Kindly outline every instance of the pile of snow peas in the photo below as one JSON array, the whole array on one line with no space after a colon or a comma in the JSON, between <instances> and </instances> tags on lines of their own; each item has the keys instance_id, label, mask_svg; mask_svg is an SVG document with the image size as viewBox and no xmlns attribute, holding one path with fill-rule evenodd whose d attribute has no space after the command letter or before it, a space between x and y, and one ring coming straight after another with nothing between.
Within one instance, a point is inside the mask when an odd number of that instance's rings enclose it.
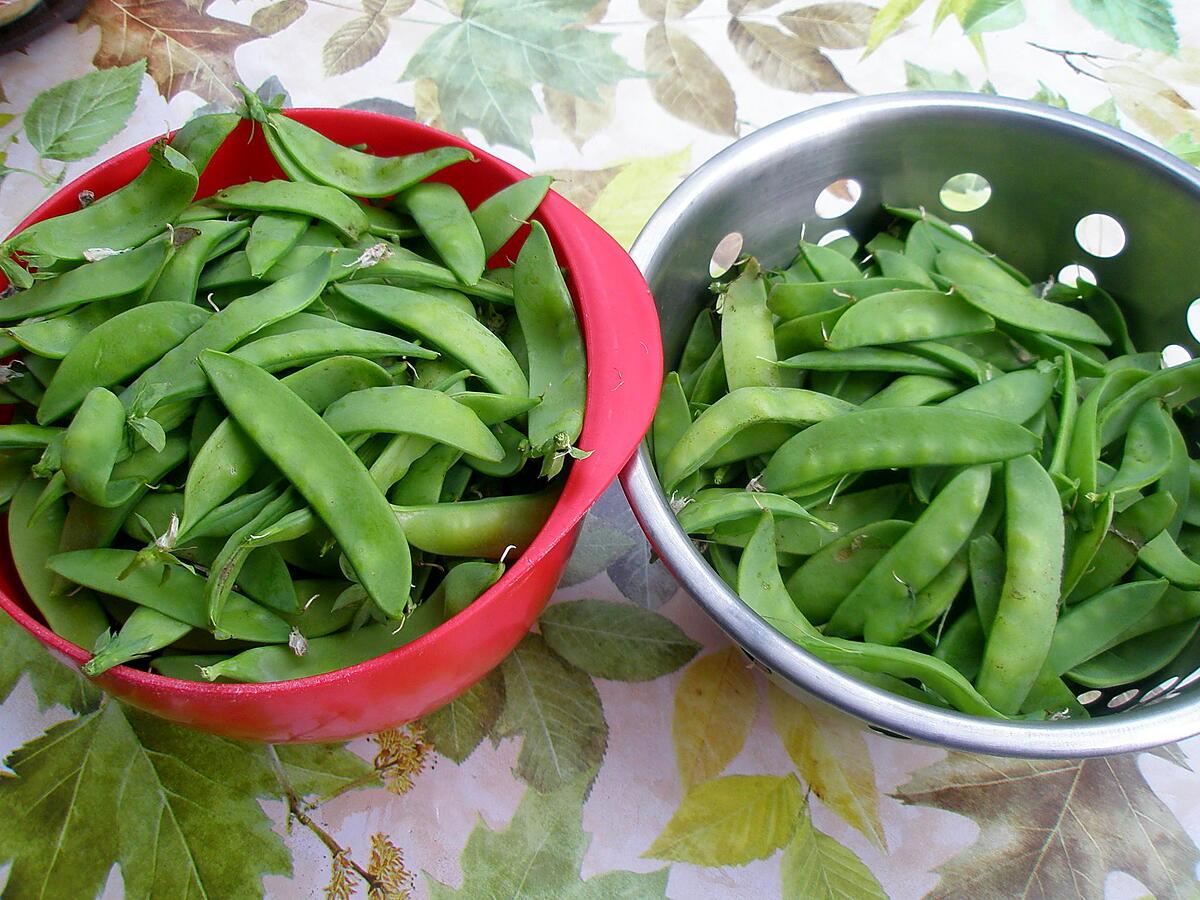
<instances>
[{"instance_id":1,"label":"pile of snow peas","mask_svg":"<svg viewBox=\"0 0 1200 900\"><path fill-rule=\"evenodd\" d=\"M200 116L149 149L149 165L134 181L104 197L80 196L80 210L35 224L6 242L0 260L13 288L0 306L5 364L0 370L0 398L11 405L12 421L0 427L0 490L15 567L33 603L56 633L95 654L83 669L90 676L139 659L156 672L183 679L264 682L309 676L356 664L412 641L466 607L496 581L538 532L556 501L566 460L588 455L575 446L582 427L586 380L584 346L570 295L545 229L535 221L510 267L486 268L537 209L551 184L549 177L523 179L470 209L453 186L425 179L472 156L458 146L387 158L339 145L246 92L245 115L255 120L287 179L234 185L196 202L198 177L240 118L236 113Z\"/></svg>"},{"instance_id":2,"label":"pile of snow peas","mask_svg":"<svg viewBox=\"0 0 1200 900\"><path fill-rule=\"evenodd\" d=\"M763 619L808 652L873 685L927 704L989 717L1087 718L1082 692L1136 683L1163 669L1195 639L1200 620L1200 468L1179 425L1193 414L1186 405L1200 394L1200 359L1165 369L1160 352L1137 352L1117 302L1095 284L1032 283L1021 272L923 210L884 207L890 226L864 245L847 236L821 246L801 240L798 254L787 268L765 271L749 256L711 286L716 300L695 319L676 371L668 374L649 439L654 464L683 529L692 536L722 579Z\"/></svg>"}]
</instances>

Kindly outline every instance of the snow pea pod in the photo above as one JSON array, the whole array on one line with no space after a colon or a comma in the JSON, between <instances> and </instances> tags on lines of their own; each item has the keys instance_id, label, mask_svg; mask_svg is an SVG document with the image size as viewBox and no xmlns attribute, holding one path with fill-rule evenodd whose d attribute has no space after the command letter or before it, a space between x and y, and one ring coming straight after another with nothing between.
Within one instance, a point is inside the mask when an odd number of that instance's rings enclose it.
<instances>
[{"instance_id":1,"label":"snow pea pod","mask_svg":"<svg viewBox=\"0 0 1200 900\"><path fill-rule=\"evenodd\" d=\"M855 637L862 633L870 643L898 644L906 634L912 598L945 569L969 539L986 501L991 483L991 469L987 466L975 466L959 474L939 493L911 527L876 564L845 598L830 618L826 633L842 637Z\"/></svg>"},{"instance_id":2,"label":"snow pea pod","mask_svg":"<svg viewBox=\"0 0 1200 900\"><path fill-rule=\"evenodd\" d=\"M1167 579L1127 582L1105 590L1070 608L1057 621L1045 665L1054 675L1061 675L1119 643L1123 633L1152 611L1167 589Z\"/></svg>"},{"instance_id":3,"label":"snow pea pod","mask_svg":"<svg viewBox=\"0 0 1200 900\"><path fill-rule=\"evenodd\" d=\"M451 567L442 581L427 602L441 608L443 616L447 619L462 612L500 579L505 570L505 564L480 561L466 561Z\"/></svg>"},{"instance_id":4,"label":"snow pea pod","mask_svg":"<svg viewBox=\"0 0 1200 900\"><path fill-rule=\"evenodd\" d=\"M235 246L245 239L247 223L243 221L210 220L196 223L192 227L199 232L177 249L165 266L148 295L147 302L170 301L189 303L196 302L197 289L202 270L209 259Z\"/></svg>"},{"instance_id":5,"label":"snow pea pod","mask_svg":"<svg viewBox=\"0 0 1200 900\"><path fill-rule=\"evenodd\" d=\"M906 281L911 283L911 287L932 288L936 287L935 283L926 269L919 265L901 252L896 250L881 249L873 254L873 260L879 268L882 275L886 278Z\"/></svg>"},{"instance_id":6,"label":"snow pea pod","mask_svg":"<svg viewBox=\"0 0 1200 900\"><path fill-rule=\"evenodd\" d=\"M1067 354L1061 357L1062 365L1061 384L1059 390L1061 398L1058 413L1058 428L1056 433L1050 462L1047 468L1050 475L1058 482L1064 475L1068 455L1078 412L1079 401L1074 364L1071 356Z\"/></svg>"},{"instance_id":7,"label":"snow pea pod","mask_svg":"<svg viewBox=\"0 0 1200 900\"><path fill-rule=\"evenodd\" d=\"M1081 311L1035 297L1023 291L1012 290L1008 291L974 285L956 284L954 292L968 303L997 320L1033 333L1043 333L1054 337L1082 341L1103 346L1110 344L1110 338L1091 317Z\"/></svg>"},{"instance_id":8,"label":"snow pea pod","mask_svg":"<svg viewBox=\"0 0 1200 900\"><path fill-rule=\"evenodd\" d=\"M945 342L929 341L914 341L899 346L907 352L943 366L951 372L960 374L980 384L984 383L996 376L996 370L991 364L977 358L957 347Z\"/></svg>"},{"instance_id":9,"label":"snow pea pod","mask_svg":"<svg viewBox=\"0 0 1200 900\"><path fill-rule=\"evenodd\" d=\"M1127 492L1140 490L1164 476L1170 466L1171 460L1172 427L1170 417L1159 401L1151 400L1142 405L1132 418L1126 435L1123 456L1116 475L1104 486L1104 491L1116 495Z\"/></svg>"},{"instance_id":10,"label":"snow pea pod","mask_svg":"<svg viewBox=\"0 0 1200 900\"><path fill-rule=\"evenodd\" d=\"M43 358L63 359L84 336L111 318L133 307L136 298L126 296L90 303L67 313L48 318L25 322L5 330L19 346Z\"/></svg>"},{"instance_id":11,"label":"snow pea pod","mask_svg":"<svg viewBox=\"0 0 1200 900\"><path fill-rule=\"evenodd\" d=\"M885 277L859 278L831 282L795 283L777 283L770 289L767 299L768 308L776 315L785 320L827 311L863 298L892 291L902 291L920 288L922 284L903 279Z\"/></svg>"},{"instance_id":12,"label":"snow pea pod","mask_svg":"<svg viewBox=\"0 0 1200 900\"><path fill-rule=\"evenodd\" d=\"M402 614L409 602L411 565L405 533L363 464L316 412L290 389L259 368L228 355L206 350L199 360L215 390L233 418L305 498L337 538L365 590L384 613L394 618Z\"/></svg>"},{"instance_id":13,"label":"snow pea pod","mask_svg":"<svg viewBox=\"0 0 1200 900\"><path fill-rule=\"evenodd\" d=\"M82 666L83 673L91 677L97 676L117 665L122 665L168 647L191 631L191 626L153 608L142 606L134 610L115 636L100 645L91 659Z\"/></svg>"},{"instance_id":14,"label":"snow pea pod","mask_svg":"<svg viewBox=\"0 0 1200 900\"><path fill-rule=\"evenodd\" d=\"M816 517L793 499L780 495L736 489L707 489L698 493L693 500L682 508L677 516L681 529L690 534L707 532L719 525L752 516L756 518L765 509L770 509L777 517L802 519L828 531L837 532L837 526Z\"/></svg>"},{"instance_id":15,"label":"snow pea pod","mask_svg":"<svg viewBox=\"0 0 1200 900\"><path fill-rule=\"evenodd\" d=\"M1182 551L1169 532L1163 531L1142 546L1138 553L1138 561L1140 565L1178 587L1194 590L1200 589L1200 566Z\"/></svg>"},{"instance_id":16,"label":"snow pea pod","mask_svg":"<svg viewBox=\"0 0 1200 900\"><path fill-rule=\"evenodd\" d=\"M937 403L958 393L960 385L943 377L920 375L902 375L860 405L860 409L868 409L898 407L914 407Z\"/></svg>"},{"instance_id":17,"label":"snow pea pod","mask_svg":"<svg viewBox=\"0 0 1200 900\"><path fill-rule=\"evenodd\" d=\"M984 648L985 637L977 610L968 607L944 631L933 650L934 657L945 661L962 674L967 680L973 681L977 675Z\"/></svg>"},{"instance_id":18,"label":"snow pea pod","mask_svg":"<svg viewBox=\"0 0 1200 900\"><path fill-rule=\"evenodd\" d=\"M403 527L413 547L439 555L499 559L509 547L515 547L518 554L524 550L540 530L558 497L558 488L551 488L537 493L419 506L392 506L393 512Z\"/></svg>"},{"instance_id":19,"label":"snow pea pod","mask_svg":"<svg viewBox=\"0 0 1200 900\"><path fill-rule=\"evenodd\" d=\"M1082 279L1077 285L1077 289L1084 301L1086 310L1101 326L1109 336L1114 347L1122 354L1135 354L1135 349L1130 337L1128 327L1123 314L1113 297L1102 289Z\"/></svg>"},{"instance_id":20,"label":"snow pea pod","mask_svg":"<svg viewBox=\"0 0 1200 900\"><path fill-rule=\"evenodd\" d=\"M880 371L948 377L953 374L951 369L939 363L901 350L871 347L834 351L821 350L802 353L779 361L778 366L782 368L812 371Z\"/></svg>"},{"instance_id":21,"label":"snow pea pod","mask_svg":"<svg viewBox=\"0 0 1200 900\"><path fill-rule=\"evenodd\" d=\"M413 452L414 457L400 478L390 477L385 480L390 482L389 501L392 505L409 506L435 504L439 502L447 473L463 455L456 447L444 444L438 445L416 438L417 446ZM374 476L376 466L371 469ZM376 478L377 484L382 482Z\"/></svg>"},{"instance_id":22,"label":"snow pea pod","mask_svg":"<svg viewBox=\"0 0 1200 900\"><path fill-rule=\"evenodd\" d=\"M325 411L323 419L334 432L341 435L363 433L413 434L456 447L464 452L494 462L502 461L505 454L498 440L472 410L442 392L401 385L371 388L348 394L333 402Z\"/></svg>"},{"instance_id":23,"label":"snow pea pod","mask_svg":"<svg viewBox=\"0 0 1200 900\"><path fill-rule=\"evenodd\" d=\"M494 462L472 454L463 455L462 462L476 472L494 478L510 478L516 475L524 466L528 459L526 436L522 431L506 423L500 423L490 428L504 451L504 456L500 461Z\"/></svg>"},{"instance_id":24,"label":"snow pea pod","mask_svg":"<svg viewBox=\"0 0 1200 900\"><path fill-rule=\"evenodd\" d=\"M20 423L0 425L0 449L6 450L15 449L44 448L52 444L56 439L60 439L64 432L61 428Z\"/></svg>"},{"instance_id":25,"label":"snow pea pod","mask_svg":"<svg viewBox=\"0 0 1200 900\"><path fill-rule=\"evenodd\" d=\"M829 335L827 346L834 350L944 338L994 330L995 319L963 302L959 296L928 290L903 290L870 296L856 302L839 318Z\"/></svg>"},{"instance_id":26,"label":"snow pea pod","mask_svg":"<svg viewBox=\"0 0 1200 900\"><path fill-rule=\"evenodd\" d=\"M113 386L142 371L182 342L210 319L211 313L206 309L190 303L163 301L130 309L98 325L78 342L65 357L48 386L38 410L38 421L44 423L53 422L75 409L93 388Z\"/></svg>"},{"instance_id":27,"label":"snow pea pod","mask_svg":"<svg viewBox=\"0 0 1200 900\"><path fill-rule=\"evenodd\" d=\"M204 579L178 566L165 566L159 571L149 568L131 568L135 555L134 551L114 549L93 549L60 553L50 558L48 564L51 570L71 582L151 608L196 628L209 628L204 601ZM233 638L269 643L286 643L290 632L288 623L237 593L231 593L221 626Z\"/></svg>"},{"instance_id":28,"label":"snow pea pod","mask_svg":"<svg viewBox=\"0 0 1200 900\"><path fill-rule=\"evenodd\" d=\"M186 123L171 136L170 146L189 160L197 173L203 173L214 155L239 122L241 117L232 113L215 113L196 116Z\"/></svg>"},{"instance_id":29,"label":"snow pea pod","mask_svg":"<svg viewBox=\"0 0 1200 900\"><path fill-rule=\"evenodd\" d=\"M808 558L786 581L787 590L801 612L814 624L821 625L827 623L839 606L884 556L912 526L912 522L884 519L842 534Z\"/></svg>"},{"instance_id":30,"label":"snow pea pod","mask_svg":"<svg viewBox=\"0 0 1200 900\"><path fill-rule=\"evenodd\" d=\"M1006 326L1004 330L1018 345L1034 355L1049 359L1059 356L1070 356L1079 375L1086 377L1102 377L1109 371L1106 358L1102 352L1088 344L1063 340L1049 335Z\"/></svg>"},{"instance_id":31,"label":"snow pea pod","mask_svg":"<svg viewBox=\"0 0 1200 900\"><path fill-rule=\"evenodd\" d=\"M758 262L751 257L744 265L742 270L723 295L720 312L721 318L721 340L727 385L729 390L755 386L779 387L783 382L776 364L776 348L771 312L767 306L766 286Z\"/></svg>"},{"instance_id":32,"label":"snow pea pod","mask_svg":"<svg viewBox=\"0 0 1200 900\"><path fill-rule=\"evenodd\" d=\"M472 218L483 242L485 257L489 258L499 251L538 208L548 192L553 182L553 176L543 175L524 178L502 189L480 203L471 213Z\"/></svg>"},{"instance_id":33,"label":"snow pea pod","mask_svg":"<svg viewBox=\"0 0 1200 900\"><path fill-rule=\"evenodd\" d=\"M227 350L264 327L306 309L320 295L329 277L329 257L320 257L304 270L277 282L256 293L238 299L211 317L138 377L121 395L122 402L136 415L144 415L158 405L165 396L187 397L191 388L205 386L205 376L198 359L203 350Z\"/></svg>"},{"instance_id":34,"label":"snow pea pod","mask_svg":"<svg viewBox=\"0 0 1200 900\"><path fill-rule=\"evenodd\" d=\"M337 189L351 196L376 198L397 194L455 163L473 158L467 149L456 147L439 147L427 151L397 156L377 156L338 144L317 131L279 112L272 112L267 117L267 127L273 131L282 150L312 180Z\"/></svg>"},{"instance_id":35,"label":"snow pea pod","mask_svg":"<svg viewBox=\"0 0 1200 900\"><path fill-rule=\"evenodd\" d=\"M670 491L689 475L706 465L718 450L747 429L762 423L801 425L830 418L854 410L853 405L826 395L798 388L768 387L758 386L733 390L700 414L677 439L673 447L662 451L664 459L660 466L660 476L665 490Z\"/></svg>"},{"instance_id":36,"label":"snow pea pod","mask_svg":"<svg viewBox=\"0 0 1200 900\"><path fill-rule=\"evenodd\" d=\"M1115 496L1108 493L1100 504L1090 522L1084 527L1073 529L1068 538L1061 597L1069 602L1082 578L1088 573L1101 547L1106 540L1113 521L1115 509Z\"/></svg>"},{"instance_id":37,"label":"snow pea pod","mask_svg":"<svg viewBox=\"0 0 1200 900\"><path fill-rule=\"evenodd\" d=\"M925 631L943 618L947 613L968 579L969 571L965 547L920 591L913 597L911 609L907 613L899 632L901 642L907 640Z\"/></svg>"},{"instance_id":38,"label":"snow pea pod","mask_svg":"<svg viewBox=\"0 0 1200 900\"><path fill-rule=\"evenodd\" d=\"M378 260L365 267L356 265L340 268L346 274L337 280L378 280L396 286L407 288L422 289L430 286L453 290L498 304L509 305L513 304L513 295L511 287L491 278L481 278L471 283L465 283L450 269L436 264L414 252L398 245L381 242L386 251Z\"/></svg>"},{"instance_id":39,"label":"snow pea pod","mask_svg":"<svg viewBox=\"0 0 1200 900\"><path fill-rule=\"evenodd\" d=\"M260 278L296 245L311 223L311 219L307 216L280 212L266 212L257 216L250 228L245 250L249 273L253 278Z\"/></svg>"},{"instance_id":40,"label":"snow pea pod","mask_svg":"<svg viewBox=\"0 0 1200 900\"><path fill-rule=\"evenodd\" d=\"M486 264L486 255L482 238L467 206L458 191L448 184L436 182L422 182L406 189L397 198L397 205L409 213L439 256L463 284L472 285L480 280Z\"/></svg>"},{"instance_id":41,"label":"snow pea pod","mask_svg":"<svg viewBox=\"0 0 1200 900\"><path fill-rule=\"evenodd\" d=\"M134 293L145 287L159 272L172 251L170 241L154 239L128 252L109 256L87 263L56 277L38 281L35 285L0 304L0 320L11 321L72 309L90 303Z\"/></svg>"},{"instance_id":42,"label":"snow pea pod","mask_svg":"<svg viewBox=\"0 0 1200 900\"><path fill-rule=\"evenodd\" d=\"M657 469L662 473L668 455L692 424L692 417L689 404L678 372L668 372L664 380L654 418L647 438ZM670 490L666 479L661 476L665 490Z\"/></svg>"},{"instance_id":43,"label":"snow pea pod","mask_svg":"<svg viewBox=\"0 0 1200 900\"><path fill-rule=\"evenodd\" d=\"M4 255L13 250L36 257L70 260L84 260L86 251L99 246L119 251L137 247L163 231L170 222L191 203L198 185L197 170L182 153L160 141L149 148L149 163L133 181L77 211L36 223L6 242Z\"/></svg>"},{"instance_id":44,"label":"snow pea pod","mask_svg":"<svg viewBox=\"0 0 1200 900\"><path fill-rule=\"evenodd\" d=\"M1002 712L1017 713L1044 665L1052 641L1061 589L1065 534L1058 492L1048 474L1032 456L1021 456L1008 462L1005 467L1006 509L1006 576L996 615L991 628L977 683L978 691Z\"/></svg>"},{"instance_id":45,"label":"snow pea pod","mask_svg":"<svg viewBox=\"0 0 1200 900\"><path fill-rule=\"evenodd\" d=\"M71 595L56 589L54 574L46 568L46 560L57 552L65 521L65 509L61 501L56 501L41 515L31 520L32 511L42 491L42 485L30 477L20 485L12 498L7 523L9 546L15 568L30 599L55 633L85 649L90 649L108 627L108 619L98 600L87 591Z\"/></svg>"},{"instance_id":46,"label":"snow pea pod","mask_svg":"<svg viewBox=\"0 0 1200 900\"><path fill-rule=\"evenodd\" d=\"M395 357L430 359L438 357L437 353L406 340L388 334L333 324L335 328L311 329L263 337L243 344L233 351L233 355L271 372L303 366L334 356L356 356L368 359ZM181 391L170 391L160 402L183 398Z\"/></svg>"},{"instance_id":47,"label":"snow pea pod","mask_svg":"<svg viewBox=\"0 0 1200 900\"><path fill-rule=\"evenodd\" d=\"M934 266L937 272L954 285L969 285L1011 293L1018 292L1027 294L1028 283L1017 279L996 263L995 259L962 247L943 247L934 259Z\"/></svg>"},{"instance_id":48,"label":"snow pea pod","mask_svg":"<svg viewBox=\"0 0 1200 900\"><path fill-rule=\"evenodd\" d=\"M220 662L227 657L223 654L212 654L170 653L156 656L150 662L150 670L159 675L169 678L190 681L204 681L200 673L202 668Z\"/></svg>"},{"instance_id":49,"label":"snow pea pod","mask_svg":"<svg viewBox=\"0 0 1200 900\"><path fill-rule=\"evenodd\" d=\"M790 319L778 324L774 331L774 344L777 358L785 358L809 351L825 350L828 337L842 316L851 308L848 302L830 309Z\"/></svg>"},{"instance_id":50,"label":"snow pea pod","mask_svg":"<svg viewBox=\"0 0 1200 900\"><path fill-rule=\"evenodd\" d=\"M980 245L954 230L952 225L923 209L896 207L886 203L882 205L886 212L897 217L914 223L909 234L920 229L924 238L936 253L948 250L957 251L973 250L979 255L994 262L1020 284L1029 286L1029 279L1017 269Z\"/></svg>"},{"instance_id":51,"label":"snow pea pod","mask_svg":"<svg viewBox=\"0 0 1200 900\"><path fill-rule=\"evenodd\" d=\"M375 314L399 328L416 335L443 353L457 360L498 393L530 397L529 384L520 366L501 340L475 319L450 306L444 301L403 288L386 285L339 285L337 291L358 306Z\"/></svg>"},{"instance_id":52,"label":"snow pea pod","mask_svg":"<svg viewBox=\"0 0 1200 900\"><path fill-rule=\"evenodd\" d=\"M1066 596L1066 603L1072 604L1091 596L1115 583L1136 564L1139 552L1143 546L1167 528L1176 510L1175 501L1168 493L1162 492L1149 495L1111 518L1112 522L1088 566L1084 567L1073 589Z\"/></svg>"},{"instance_id":53,"label":"snow pea pod","mask_svg":"<svg viewBox=\"0 0 1200 900\"><path fill-rule=\"evenodd\" d=\"M279 180L263 182L249 182L228 187L216 192L209 202L221 207L259 212L288 213L320 220L330 225L349 241L354 241L368 231L369 223L361 205L337 189L328 186Z\"/></svg>"},{"instance_id":54,"label":"snow pea pod","mask_svg":"<svg viewBox=\"0 0 1200 900\"><path fill-rule=\"evenodd\" d=\"M1170 664L1193 640L1200 627L1200 617L1181 627L1174 625L1148 633L1118 645L1074 668L1067 674L1071 680L1090 688L1107 688L1137 682L1152 675Z\"/></svg>"},{"instance_id":55,"label":"snow pea pod","mask_svg":"<svg viewBox=\"0 0 1200 900\"><path fill-rule=\"evenodd\" d=\"M815 244L801 240L799 247L801 255L818 279L822 281L861 280L865 278L854 262L845 255L830 247Z\"/></svg>"},{"instance_id":56,"label":"snow pea pod","mask_svg":"<svg viewBox=\"0 0 1200 900\"><path fill-rule=\"evenodd\" d=\"M104 388L98 387L89 392L65 433L62 452L62 472L71 491L93 504L108 508L124 505L141 486L136 478L112 481L112 470L125 447L124 442L126 412L118 397Z\"/></svg>"},{"instance_id":57,"label":"snow pea pod","mask_svg":"<svg viewBox=\"0 0 1200 900\"><path fill-rule=\"evenodd\" d=\"M783 493L847 473L919 465L967 465L1000 461L1032 452L1038 443L1034 435L1022 427L988 414L943 407L861 409L813 424L783 445L772 457L760 480L766 490Z\"/></svg>"},{"instance_id":58,"label":"snow pea pod","mask_svg":"<svg viewBox=\"0 0 1200 900\"><path fill-rule=\"evenodd\" d=\"M1161 370L1143 378L1115 397L1104 406L1100 418L1100 447L1106 446L1126 432L1134 416L1147 401L1160 398L1174 409L1200 396L1200 358L1172 367Z\"/></svg>"},{"instance_id":59,"label":"snow pea pod","mask_svg":"<svg viewBox=\"0 0 1200 900\"><path fill-rule=\"evenodd\" d=\"M586 363L583 339L570 294L564 281L546 231L540 223L534 222L514 266L514 305L527 348L529 371L529 396L541 399L529 412L527 433L533 454L545 457L543 473L551 476L561 468L561 456L573 450L582 430L586 391Z\"/></svg>"},{"instance_id":60,"label":"snow pea pod","mask_svg":"<svg viewBox=\"0 0 1200 900\"><path fill-rule=\"evenodd\" d=\"M713 323L713 312L705 308L696 318L683 349L677 369L685 394L690 394L700 370L716 350L717 342L716 330Z\"/></svg>"}]
</instances>

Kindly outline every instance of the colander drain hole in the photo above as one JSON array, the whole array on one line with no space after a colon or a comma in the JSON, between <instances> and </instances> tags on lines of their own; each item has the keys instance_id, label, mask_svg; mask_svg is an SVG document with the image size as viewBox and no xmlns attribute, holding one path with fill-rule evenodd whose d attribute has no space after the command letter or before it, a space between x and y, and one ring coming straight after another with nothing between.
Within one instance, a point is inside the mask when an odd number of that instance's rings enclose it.
<instances>
[{"instance_id":1,"label":"colander drain hole","mask_svg":"<svg viewBox=\"0 0 1200 900\"><path fill-rule=\"evenodd\" d=\"M1124 227L1114 217L1101 213L1093 213L1080 219L1076 226L1075 233L1076 241L1083 250L1093 256L1100 258L1111 258L1121 253L1125 248L1127 239Z\"/></svg>"},{"instance_id":2,"label":"colander drain hole","mask_svg":"<svg viewBox=\"0 0 1200 900\"><path fill-rule=\"evenodd\" d=\"M1139 695L1140 691L1136 687L1122 692L1109 699L1106 705L1110 709L1118 709L1128 704L1132 701Z\"/></svg>"},{"instance_id":3,"label":"colander drain hole","mask_svg":"<svg viewBox=\"0 0 1200 900\"><path fill-rule=\"evenodd\" d=\"M1058 282L1069 286L1074 286L1083 281L1094 285L1098 283L1096 276L1092 270L1084 266L1077 264L1070 264L1063 267L1059 272L1057 276Z\"/></svg>"},{"instance_id":4,"label":"colander drain hole","mask_svg":"<svg viewBox=\"0 0 1200 900\"><path fill-rule=\"evenodd\" d=\"M1086 706L1095 702L1101 698L1102 694L1100 690L1088 690L1078 695L1077 699L1080 704Z\"/></svg>"},{"instance_id":5,"label":"colander drain hole","mask_svg":"<svg viewBox=\"0 0 1200 900\"><path fill-rule=\"evenodd\" d=\"M839 218L847 214L856 206L862 194L862 186L858 181L848 178L842 178L831 183L822 190L815 201L814 208L817 216L823 219L834 219Z\"/></svg>"},{"instance_id":6,"label":"colander drain hole","mask_svg":"<svg viewBox=\"0 0 1200 900\"><path fill-rule=\"evenodd\" d=\"M740 256L744 241L742 233L734 231L727 234L719 241L714 250L710 259L709 272L711 277L718 278L730 269Z\"/></svg>"},{"instance_id":7,"label":"colander drain hole","mask_svg":"<svg viewBox=\"0 0 1200 900\"><path fill-rule=\"evenodd\" d=\"M983 175L967 172L949 177L939 192L939 198L943 206L949 210L962 213L975 211L983 207L990 199L993 190L988 180Z\"/></svg>"},{"instance_id":8,"label":"colander drain hole","mask_svg":"<svg viewBox=\"0 0 1200 900\"><path fill-rule=\"evenodd\" d=\"M835 229L822 236L817 242L819 246L826 246L840 239L853 236L847 229Z\"/></svg>"},{"instance_id":9,"label":"colander drain hole","mask_svg":"<svg viewBox=\"0 0 1200 900\"><path fill-rule=\"evenodd\" d=\"M1186 348L1177 344L1171 344L1164 347L1161 354L1163 368L1167 368L1179 365L1187 362L1192 359L1192 353Z\"/></svg>"}]
</instances>

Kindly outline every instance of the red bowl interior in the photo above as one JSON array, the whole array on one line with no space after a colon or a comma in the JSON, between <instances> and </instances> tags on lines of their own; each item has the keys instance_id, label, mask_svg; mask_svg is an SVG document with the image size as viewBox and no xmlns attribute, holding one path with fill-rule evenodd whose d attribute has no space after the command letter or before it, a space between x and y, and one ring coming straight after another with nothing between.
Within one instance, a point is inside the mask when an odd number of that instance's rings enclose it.
<instances>
[{"instance_id":1,"label":"red bowl interior","mask_svg":"<svg viewBox=\"0 0 1200 900\"><path fill-rule=\"evenodd\" d=\"M654 302L636 266L614 240L566 200L551 191L535 215L547 229L570 286L583 331L588 359L587 406L579 445L593 454L572 464L560 500L534 541L495 585L464 612L413 643L365 663L320 676L264 685L208 684L171 679L121 665L97 679L99 685L125 702L175 721L231 737L279 742L341 740L392 727L426 714L456 697L495 667L529 630L557 585L572 550L582 516L614 479L636 448L653 416L662 376L661 344ZM372 153L398 155L450 144L470 148L478 161L457 163L435 177L456 187L471 206L526 174L454 136L405 120L363 111L312 109L289 111L289 115L345 145L366 144ZM244 120L219 149L200 181L199 198L234 183L283 177L261 136ZM149 142L113 157L58 191L14 230L78 208L78 193L86 188L100 197L131 181L147 163ZM0 557L0 607L66 664L78 667L91 654L51 632L36 614L14 570L5 539ZM496 256L501 260L523 239L525 229Z\"/></svg>"}]
</instances>

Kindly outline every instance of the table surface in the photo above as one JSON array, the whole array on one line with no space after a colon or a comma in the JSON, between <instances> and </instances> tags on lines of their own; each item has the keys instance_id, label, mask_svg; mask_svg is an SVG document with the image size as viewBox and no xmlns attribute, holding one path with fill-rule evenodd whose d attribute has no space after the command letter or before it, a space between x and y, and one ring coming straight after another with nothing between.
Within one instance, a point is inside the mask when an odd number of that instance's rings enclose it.
<instances>
[{"instance_id":1,"label":"table surface","mask_svg":"<svg viewBox=\"0 0 1200 900\"><path fill-rule=\"evenodd\" d=\"M614 487L590 515L556 602L560 621L577 621L589 601L615 602L611 619L656 649L653 664L632 672L619 649L603 641L571 647L535 635L455 713L339 748L244 748L148 720L83 692L6 620L0 624L0 753L20 778L0 778L0 833L0 880L14 896L179 895L365 896L368 876L383 896L546 897L917 897L922 896L1197 897L1200 826L1200 738L1151 754L1086 761L1011 761L952 753L877 736L855 721L771 689L650 556L622 494ZM204 109L232 107L235 79L301 106L354 106L412 117L458 132L528 171L554 173L559 189L627 245L680 178L737 137L788 114L856 93L936 88L990 91L1054 103L1110 121L1200 160L1200 4L1158 0L881 0L811 4L808 0L312 0L93 0L79 20L0 60L0 220L7 230L65 178ZM934 28L939 5L951 14Z\"/></svg>"}]
</instances>

